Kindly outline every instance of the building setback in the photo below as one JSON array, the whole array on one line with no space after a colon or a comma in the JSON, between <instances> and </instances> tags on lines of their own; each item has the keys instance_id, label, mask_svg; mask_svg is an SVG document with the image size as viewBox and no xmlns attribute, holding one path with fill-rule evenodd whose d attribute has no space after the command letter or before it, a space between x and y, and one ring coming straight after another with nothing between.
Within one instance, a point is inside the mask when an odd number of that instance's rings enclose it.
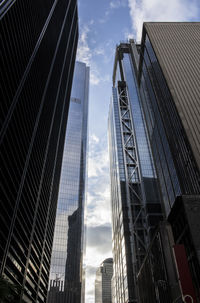
<instances>
[{"instance_id":1,"label":"building setback","mask_svg":"<svg viewBox=\"0 0 200 303\"><path fill-rule=\"evenodd\" d=\"M137 275L144 259L148 245L154 233L154 228L162 217L157 179L146 130L135 73L135 66L132 60L132 50L130 44L126 43L122 43L116 48L116 52L113 76L113 97L110 105L109 120L109 141L110 163L111 187L112 224L113 232L113 292L114 302L137 302L138 295L137 284ZM135 58L137 64L139 58Z\"/></svg>"},{"instance_id":2,"label":"building setback","mask_svg":"<svg viewBox=\"0 0 200 303\"><path fill-rule=\"evenodd\" d=\"M113 259L111 258L107 258L109 259L105 259L97 270L96 272L95 287L95 303L112 303L112 284L113 266Z\"/></svg>"},{"instance_id":3,"label":"building setback","mask_svg":"<svg viewBox=\"0 0 200 303\"><path fill-rule=\"evenodd\" d=\"M1 222L0 263L0 274L13 283L22 287L21 298L25 302L46 302L52 245L61 165L74 65L78 38L77 9L76 1L52 0L10 1L2 1L0 8L0 20L2 45L1 50L1 89L0 134L1 186L0 218Z\"/></svg>"},{"instance_id":4,"label":"building setback","mask_svg":"<svg viewBox=\"0 0 200 303\"><path fill-rule=\"evenodd\" d=\"M89 68L84 63L76 62L72 88L71 98L63 157L60 183L59 187L58 204L57 208L55 230L52 254L50 276L50 288L48 300L49 303L62 303L66 302L71 303L85 302L81 301L81 292L83 300L84 294L84 281L82 281L83 261L84 239L83 224L84 226L84 214L86 177L87 130L89 79Z\"/></svg>"}]
</instances>

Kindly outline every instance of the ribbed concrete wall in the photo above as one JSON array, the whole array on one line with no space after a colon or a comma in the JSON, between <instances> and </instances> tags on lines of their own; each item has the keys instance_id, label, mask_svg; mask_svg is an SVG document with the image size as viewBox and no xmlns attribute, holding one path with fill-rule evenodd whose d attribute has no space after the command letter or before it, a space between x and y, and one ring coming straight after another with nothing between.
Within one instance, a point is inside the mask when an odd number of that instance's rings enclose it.
<instances>
[{"instance_id":1,"label":"ribbed concrete wall","mask_svg":"<svg viewBox=\"0 0 200 303\"><path fill-rule=\"evenodd\" d=\"M200 22L193 23L145 23L144 26L146 30L162 69L177 108L190 143L199 168L200 170Z\"/></svg>"}]
</instances>

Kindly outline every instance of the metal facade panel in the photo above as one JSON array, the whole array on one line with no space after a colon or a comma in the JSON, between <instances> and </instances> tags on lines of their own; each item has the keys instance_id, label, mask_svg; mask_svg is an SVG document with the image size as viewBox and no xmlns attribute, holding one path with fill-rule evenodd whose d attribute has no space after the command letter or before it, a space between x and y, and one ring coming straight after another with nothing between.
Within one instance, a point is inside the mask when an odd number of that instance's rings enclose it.
<instances>
[{"instance_id":1,"label":"metal facade panel","mask_svg":"<svg viewBox=\"0 0 200 303\"><path fill-rule=\"evenodd\" d=\"M199 73L200 67L200 25L199 21L194 23L145 23L144 26L147 32L163 72L180 117L189 141L198 166L200 169L200 77Z\"/></svg>"},{"instance_id":2,"label":"metal facade panel","mask_svg":"<svg viewBox=\"0 0 200 303\"><path fill-rule=\"evenodd\" d=\"M184 298L184 302L192 302L196 303L197 302L194 289L190 272L187 259L185 248L183 244L178 244L174 245L174 252L176 263L177 270L179 275L179 281L183 298Z\"/></svg>"},{"instance_id":3,"label":"metal facade panel","mask_svg":"<svg viewBox=\"0 0 200 303\"><path fill-rule=\"evenodd\" d=\"M200 215L200 195L191 195L189 196L183 196L183 201L186 215L188 222L189 227L191 235L194 245L199 262L200 265L200 239L199 235L200 227L200 223L199 219Z\"/></svg>"}]
</instances>

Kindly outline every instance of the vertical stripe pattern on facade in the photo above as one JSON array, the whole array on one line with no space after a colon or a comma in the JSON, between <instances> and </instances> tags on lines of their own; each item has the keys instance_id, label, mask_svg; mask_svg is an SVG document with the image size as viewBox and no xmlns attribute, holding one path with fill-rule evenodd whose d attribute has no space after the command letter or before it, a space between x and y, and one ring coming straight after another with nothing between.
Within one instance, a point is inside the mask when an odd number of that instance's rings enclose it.
<instances>
[{"instance_id":1,"label":"vertical stripe pattern on facade","mask_svg":"<svg viewBox=\"0 0 200 303\"><path fill-rule=\"evenodd\" d=\"M161 67L171 93L182 122L196 160L197 164L200 170L200 78L199 74L200 66L200 22L195 22L193 23L145 23L144 26L147 32Z\"/></svg>"},{"instance_id":2,"label":"vertical stripe pattern on facade","mask_svg":"<svg viewBox=\"0 0 200 303\"><path fill-rule=\"evenodd\" d=\"M58 201L52 254L50 276L50 287L48 303L81 302L82 278L84 235L83 224L84 226L85 191L86 182L87 144L87 131L89 75L89 67L84 63L80 62L76 62L75 67L70 104L63 156L61 175L59 187Z\"/></svg>"},{"instance_id":3,"label":"vertical stripe pattern on facade","mask_svg":"<svg viewBox=\"0 0 200 303\"><path fill-rule=\"evenodd\" d=\"M40 0L22 1L5 1L9 5L0 9L0 20L2 44L1 95L0 128L1 193L1 209L0 218L3 227L0 231L1 235L0 254L0 273L16 285L22 286L21 297L25 302L46 302L55 217L62 156L75 58L78 36L77 1L50 0L38 1Z\"/></svg>"}]
</instances>

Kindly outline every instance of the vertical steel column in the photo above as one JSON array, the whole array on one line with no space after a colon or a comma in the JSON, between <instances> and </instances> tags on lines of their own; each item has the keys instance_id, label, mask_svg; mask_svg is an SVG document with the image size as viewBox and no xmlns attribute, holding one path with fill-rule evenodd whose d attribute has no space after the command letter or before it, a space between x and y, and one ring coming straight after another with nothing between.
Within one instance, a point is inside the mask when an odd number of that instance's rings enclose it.
<instances>
[{"instance_id":1,"label":"vertical steel column","mask_svg":"<svg viewBox=\"0 0 200 303\"><path fill-rule=\"evenodd\" d=\"M142 184L137 147L130 106L127 92L126 81L118 81L118 100L120 119L121 130L123 149L125 167L125 171L127 187L126 186L129 211L130 227L131 236L132 244L132 249L134 269L135 281L136 283L136 276L144 258L146 251L146 237L147 233L146 224L144 202L143 203Z\"/></svg>"}]
</instances>

